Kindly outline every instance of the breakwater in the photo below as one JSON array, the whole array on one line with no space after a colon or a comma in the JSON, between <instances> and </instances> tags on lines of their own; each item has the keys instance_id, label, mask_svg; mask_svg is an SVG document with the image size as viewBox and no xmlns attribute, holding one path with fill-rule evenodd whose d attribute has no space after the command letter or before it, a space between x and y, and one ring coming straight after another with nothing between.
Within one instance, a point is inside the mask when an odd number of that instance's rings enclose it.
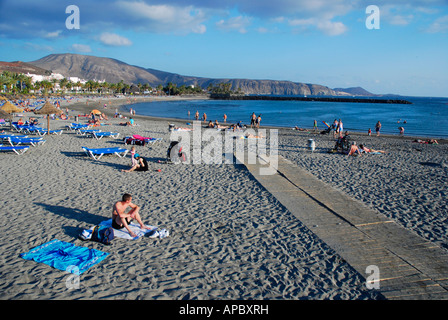
<instances>
[{"instance_id":1,"label":"breakwater","mask_svg":"<svg viewBox=\"0 0 448 320\"><path fill-rule=\"evenodd\" d=\"M210 95L210 99L221 100L260 100L283 101L310 101L333 102L338 102L361 103L371 103L394 104L412 104L412 102L405 100L398 99L394 99L362 98L335 97L308 97L286 96L280 96L258 95L239 95L217 94Z\"/></svg>"}]
</instances>

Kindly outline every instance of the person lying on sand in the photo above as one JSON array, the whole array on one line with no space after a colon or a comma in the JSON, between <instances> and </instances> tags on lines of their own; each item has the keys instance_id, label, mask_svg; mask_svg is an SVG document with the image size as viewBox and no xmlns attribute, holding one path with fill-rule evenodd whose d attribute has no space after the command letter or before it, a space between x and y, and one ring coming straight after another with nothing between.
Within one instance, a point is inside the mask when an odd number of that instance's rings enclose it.
<instances>
[{"instance_id":1,"label":"person lying on sand","mask_svg":"<svg viewBox=\"0 0 448 320\"><path fill-rule=\"evenodd\" d=\"M361 150L361 152L372 153L386 153L386 152L382 150L378 150L370 149L366 147L362 144L361 143L359 147Z\"/></svg>"},{"instance_id":2,"label":"person lying on sand","mask_svg":"<svg viewBox=\"0 0 448 320\"><path fill-rule=\"evenodd\" d=\"M243 138L263 138L262 134L261 136L260 134L259 136L248 133L246 133Z\"/></svg>"},{"instance_id":3,"label":"person lying on sand","mask_svg":"<svg viewBox=\"0 0 448 320\"><path fill-rule=\"evenodd\" d=\"M433 139L430 139L424 140L417 139L412 142L416 142L424 144L438 144L437 140Z\"/></svg>"},{"instance_id":4,"label":"person lying on sand","mask_svg":"<svg viewBox=\"0 0 448 320\"><path fill-rule=\"evenodd\" d=\"M151 229L144 225L142 221L139 213L140 207L132 203L132 196L126 193L122 195L122 200L117 202L113 205L112 218L112 227L117 230L121 229L126 228L131 236L132 237L136 237L129 227L130 222L135 218L140 225L141 229ZM126 214L125 211L129 207L132 209Z\"/></svg>"},{"instance_id":5,"label":"person lying on sand","mask_svg":"<svg viewBox=\"0 0 448 320\"><path fill-rule=\"evenodd\" d=\"M355 155L355 153L358 153L359 156L361 156L361 152L356 144L356 143L357 142L353 141L349 151L348 154L348 156Z\"/></svg>"}]
</instances>

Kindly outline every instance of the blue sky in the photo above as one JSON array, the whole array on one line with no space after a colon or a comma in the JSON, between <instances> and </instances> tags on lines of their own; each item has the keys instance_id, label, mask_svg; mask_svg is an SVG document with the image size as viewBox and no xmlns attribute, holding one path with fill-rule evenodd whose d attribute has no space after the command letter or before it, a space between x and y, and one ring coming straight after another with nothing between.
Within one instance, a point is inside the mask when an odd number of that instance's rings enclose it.
<instances>
[{"instance_id":1,"label":"blue sky","mask_svg":"<svg viewBox=\"0 0 448 320\"><path fill-rule=\"evenodd\" d=\"M164 0L101 0L97 1L77 0L0 0L0 61L32 61L54 53L76 53L118 59L128 64L186 75L216 78L268 79L321 84L332 88L360 86L373 93L391 93L416 96L448 96L448 0L405 1L399 0L384 1L298 0ZM366 13L367 5L375 5L379 10L379 20L379 29L368 29L365 22L373 12ZM66 21L74 12L65 13L69 4L79 7L79 29L67 29Z\"/></svg>"}]
</instances>

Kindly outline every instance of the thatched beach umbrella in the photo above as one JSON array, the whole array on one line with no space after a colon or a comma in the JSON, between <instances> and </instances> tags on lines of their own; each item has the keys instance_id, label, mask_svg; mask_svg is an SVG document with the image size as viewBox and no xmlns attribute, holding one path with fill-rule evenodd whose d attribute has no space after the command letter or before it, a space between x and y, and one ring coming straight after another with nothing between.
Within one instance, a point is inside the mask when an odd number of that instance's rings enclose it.
<instances>
[{"instance_id":1,"label":"thatched beach umbrella","mask_svg":"<svg viewBox=\"0 0 448 320\"><path fill-rule=\"evenodd\" d=\"M61 110L57 108L49 102L47 100L46 102L41 109L33 111L36 114L43 114L47 115L47 131L49 135L50 127L50 115L53 114L61 114L62 112Z\"/></svg>"},{"instance_id":2,"label":"thatched beach umbrella","mask_svg":"<svg viewBox=\"0 0 448 320\"><path fill-rule=\"evenodd\" d=\"M19 113L23 112L23 110L15 105L7 101L0 109L5 112L10 113Z\"/></svg>"}]
</instances>

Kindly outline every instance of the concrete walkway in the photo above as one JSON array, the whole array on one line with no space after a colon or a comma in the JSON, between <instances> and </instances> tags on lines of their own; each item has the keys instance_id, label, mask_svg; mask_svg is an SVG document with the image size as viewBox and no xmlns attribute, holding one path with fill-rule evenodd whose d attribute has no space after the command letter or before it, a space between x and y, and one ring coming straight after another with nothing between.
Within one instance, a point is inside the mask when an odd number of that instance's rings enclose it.
<instances>
[{"instance_id":1,"label":"concrete walkway","mask_svg":"<svg viewBox=\"0 0 448 320\"><path fill-rule=\"evenodd\" d=\"M267 159L259 156L257 164L250 164L236 154L236 159L246 166L249 171L273 196L305 225L344 259L365 278L370 280L373 275L371 270L365 270L370 266L378 266L374 270L379 271L379 282L368 282L372 286L379 285L379 291L388 299L448 300L448 255L447 251L409 231L350 197L326 184L282 157L278 156L278 168L274 175L260 175L260 168L266 168Z\"/></svg>"}]
</instances>

